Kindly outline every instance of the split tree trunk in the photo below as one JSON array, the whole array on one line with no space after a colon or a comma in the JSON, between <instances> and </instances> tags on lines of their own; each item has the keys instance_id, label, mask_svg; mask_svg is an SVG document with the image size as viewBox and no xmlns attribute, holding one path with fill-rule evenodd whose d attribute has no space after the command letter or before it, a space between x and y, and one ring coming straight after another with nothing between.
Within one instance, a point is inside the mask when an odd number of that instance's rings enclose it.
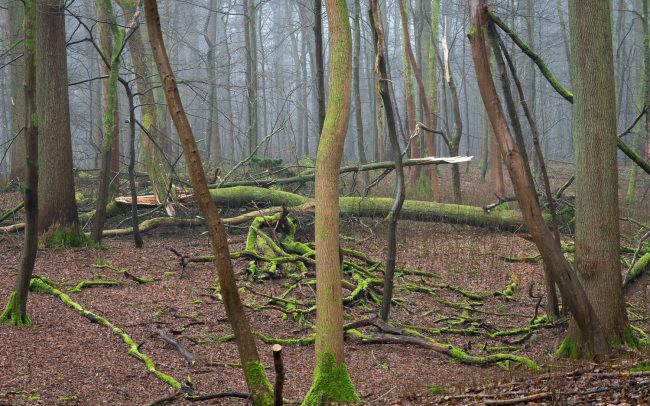
<instances>
[{"instance_id":1,"label":"split tree trunk","mask_svg":"<svg viewBox=\"0 0 650 406\"><path fill-rule=\"evenodd\" d=\"M487 20L487 7L486 0L469 0L470 15L473 27L469 34L479 90L510 174L518 201L524 214L529 231L545 262L549 264L563 296L568 302L564 304L569 308L579 332L583 346L583 356L588 357L610 353L611 349L595 312L583 288L569 264L556 244L552 233L544 221L536 196L534 186L527 175L525 166L517 145L510 134L492 77L486 46Z\"/></svg>"}]
</instances>

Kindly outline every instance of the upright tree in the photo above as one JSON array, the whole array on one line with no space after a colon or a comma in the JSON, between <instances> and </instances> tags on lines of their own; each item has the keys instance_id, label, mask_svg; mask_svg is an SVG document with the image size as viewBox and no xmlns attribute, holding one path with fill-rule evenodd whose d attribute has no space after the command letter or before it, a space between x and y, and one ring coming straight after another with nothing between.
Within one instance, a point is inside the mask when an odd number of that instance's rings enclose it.
<instances>
[{"instance_id":1,"label":"upright tree","mask_svg":"<svg viewBox=\"0 0 650 406\"><path fill-rule=\"evenodd\" d=\"M116 172L120 169L114 167L117 158L119 163L119 114L117 88L119 70L120 56L124 45L125 35L124 29L118 27L116 18L111 0L96 0L97 13L103 23L100 27L100 34L101 50L108 62L108 69L102 70L108 73L109 80L104 82L104 103L105 101L101 162L97 200L97 207L93 221L91 232L94 240L100 243L102 239L106 213L106 206L110 197L114 194L117 187Z\"/></svg>"},{"instance_id":2,"label":"upright tree","mask_svg":"<svg viewBox=\"0 0 650 406\"><path fill-rule=\"evenodd\" d=\"M47 196L47 199L39 199L38 218L38 228L43 242L47 244L51 242L67 245L78 245L80 241L80 229L75 196L69 107L65 20L65 2L58 0L37 0L36 77L48 79L36 82L37 113L40 128L47 129L47 136L39 137L39 174L38 191L40 196Z\"/></svg>"},{"instance_id":3,"label":"upright tree","mask_svg":"<svg viewBox=\"0 0 650 406\"><path fill-rule=\"evenodd\" d=\"M25 152L27 173L24 196L26 218L25 241L23 249L20 272L17 276L15 288L11 294L7 305L4 311L0 316L0 323L9 322L15 325L27 325L31 323L27 313L27 299L38 246L38 232L37 228L38 214L38 121L36 116L35 93L36 74L35 69L35 44L36 0L25 0L24 24L25 52L24 92L25 142L26 151Z\"/></svg>"},{"instance_id":4,"label":"upright tree","mask_svg":"<svg viewBox=\"0 0 650 406\"><path fill-rule=\"evenodd\" d=\"M25 69L22 65L21 58L12 63L10 70L10 94L12 125L11 130L11 136L15 137L11 145L11 155L10 180L15 181L24 181L26 174L25 145L24 125L25 121L24 116L24 91L23 86ZM24 51L23 30L22 24L23 18L23 3L19 0L10 0L7 5L8 11L9 25L8 29L10 45L13 49L13 54L19 54Z\"/></svg>"},{"instance_id":5,"label":"upright tree","mask_svg":"<svg viewBox=\"0 0 650 406\"><path fill-rule=\"evenodd\" d=\"M574 95L573 116L575 154L576 202L576 244L575 267L609 342L624 342L629 325L623 296L619 257L619 223L617 166L616 105L611 26L611 3L607 0L596 0L588 2L569 0L569 12ZM580 347L583 339L574 328L573 336Z\"/></svg>"},{"instance_id":6,"label":"upright tree","mask_svg":"<svg viewBox=\"0 0 650 406\"><path fill-rule=\"evenodd\" d=\"M344 359L343 342L343 316L339 230L339 203L338 199L339 171L348 124L351 101L352 69L352 41L346 0L325 0L329 26L331 68L329 82L329 99L316 159L315 199L320 203L316 206L315 221L316 264L317 294L316 359L312 386L304 400L302 405L317 405L335 403L351 403L359 400L349 376Z\"/></svg>"},{"instance_id":7,"label":"upright tree","mask_svg":"<svg viewBox=\"0 0 650 406\"><path fill-rule=\"evenodd\" d=\"M226 312L235 337L249 392L254 405L270 405L273 401L273 391L267 378L265 370L259 359L259 355L237 288L228 246L227 236L219 213L210 194L196 143L183 106L164 42L156 0L144 0L148 32L154 57L163 86L168 107L172 115L172 119L180 137L189 172L194 194L209 231L222 296Z\"/></svg>"}]
</instances>

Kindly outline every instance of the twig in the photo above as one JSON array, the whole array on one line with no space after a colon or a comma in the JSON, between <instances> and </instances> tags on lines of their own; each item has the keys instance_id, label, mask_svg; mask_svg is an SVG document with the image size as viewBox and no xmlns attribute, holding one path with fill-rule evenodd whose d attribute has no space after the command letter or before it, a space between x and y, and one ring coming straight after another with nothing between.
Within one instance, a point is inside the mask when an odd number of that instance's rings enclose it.
<instances>
[{"instance_id":1,"label":"twig","mask_svg":"<svg viewBox=\"0 0 650 406\"><path fill-rule=\"evenodd\" d=\"M174 347L185 359L189 366L193 366L196 362L193 355L183 347L180 343L169 336L163 331L159 329L154 329L154 331L158 336L160 338L168 344Z\"/></svg>"},{"instance_id":2,"label":"twig","mask_svg":"<svg viewBox=\"0 0 650 406\"><path fill-rule=\"evenodd\" d=\"M484 403L486 405L514 405L524 403L524 404L530 402L547 398L553 396L553 392L542 392L540 393L534 394L517 398L508 399L502 400L485 400Z\"/></svg>"}]
</instances>

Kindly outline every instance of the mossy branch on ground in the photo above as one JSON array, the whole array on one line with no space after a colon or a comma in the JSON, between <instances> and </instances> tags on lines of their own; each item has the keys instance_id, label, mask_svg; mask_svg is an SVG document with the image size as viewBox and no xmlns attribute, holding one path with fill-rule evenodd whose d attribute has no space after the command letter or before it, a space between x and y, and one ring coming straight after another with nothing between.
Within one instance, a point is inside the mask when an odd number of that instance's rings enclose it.
<instances>
[{"instance_id":1,"label":"mossy branch on ground","mask_svg":"<svg viewBox=\"0 0 650 406\"><path fill-rule=\"evenodd\" d=\"M156 369L154 362L146 355L140 352L138 344L125 332L121 329L111 324L107 319L85 309L78 303L71 299L68 295L57 289L43 279L39 278L32 278L30 285L30 289L35 292L50 294L59 298L63 303L91 321L91 322L99 324L107 328L114 334L120 337L129 348L128 354L144 363L148 372L151 373L159 379L173 388L180 391L185 391L184 386L174 378Z\"/></svg>"}]
</instances>

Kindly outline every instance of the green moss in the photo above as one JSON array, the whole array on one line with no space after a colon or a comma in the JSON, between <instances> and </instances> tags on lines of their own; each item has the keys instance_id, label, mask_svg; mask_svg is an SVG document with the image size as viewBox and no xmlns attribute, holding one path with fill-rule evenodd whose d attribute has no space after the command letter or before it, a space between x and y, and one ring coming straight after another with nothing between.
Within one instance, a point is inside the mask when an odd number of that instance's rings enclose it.
<instances>
[{"instance_id":1,"label":"green moss","mask_svg":"<svg viewBox=\"0 0 650 406\"><path fill-rule=\"evenodd\" d=\"M472 37L476 35L477 34L477 30L475 26L472 26L468 32L468 37Z\"/></svg>"},{"instance_id":2,"label":"green moss","mask_svg":"<svg viewBox=\"0 0 650 406\"><path fill-rule=\"evenodd\" d=\"M58 401L62 403L67 402L73 401L77 401L78 399L79 398L75 395L70 395L72 396L62 396L58 398Z\"/></svg>"},{"instance_id":3,"label":"green moss","mask_svg":"<svg viewBox=\"0 0 650 406\"><path fill-rule=\"evenodd\" d=\"M631 347L636 349L640 349L643 345L641 341L637 336L635 333L635 329L631 326L629 326L625 329L624 334L624 339L626 344Z\"/></svg>"},{"instance_id":4,"label":"green moss","mask_svg":"<svg viewBox=\"0 0 650 406\"><path fill-rule=\"evenodd\" d=\"M579 346L572 340L568 338L565 338L559 347L556 351L555 355L559 358L564 358L579 359L581 355L581 350Z\"/></svg>"},{"instance_id":5,"label":"green moss","mask_svg":"<svg viewBox=\"0 0 650 406\"><path fill-rule=\"evenodd\" d=\"M430 394L433 395L444 395L445 393L445 389L439 386L435 385L429 385L428 389Z\"/></svg>"},{"instance_id":6,"label":"green moss","mask_svg":"<svg viewBox=\"0 0 650 406\"><path fill-rule=\"evenodd\" d=\"M302 406L318 406L327 401L335 403L349 404L358 402L360 399L349 376L346 364L342 363L337 365L335 357L331 352L328 351L321 354L319 354L317 364L314 371L312 386L303 401Z\"/></svg>"},{"instance_id":7,"label":"green moss","mask_svg":"<svg viewBox=\"0 0 650 406\"><path fill-rule=\"evenodd\" d=\"M273 389L266 374L263 364L259 361L251 361L245 364L244 369L248 386L251 391L253 405L258 406L270 406L274 404Z\"/></svg>"},{"instance_id":8,"label":"green moss","mask_svg":"<svg viewBox=\"0 0 650 406\"><path fill-rule=\"evenodd\" d=\"M31 325L31 321L27 313L22 313L20 310L20 300L18 293L14 290L10 295L8 302L3 312L0 316L0 323L10 323L17 326L27 326Z\"/></svg>"},{"instance_id":9,"label":"green moss","mask_svg":"<svg viewBox=\"0 0 650 406\"><path fill-rule=\"evenodd\" d=\"M85 309L78 303L71 299L70 296L55 288L48 282L40 278L32 278L30 282L30 289L35 292L50 294L56 296L66 305L91 321L107 328L114 334L120 337L124 343L128 346L128 354L139 360L145 364L147 371L155 376L160 380L166 383L176 390L182 390L182 384L171 376L157 370L155 365L151 359L146 355L140 352L138 344L125 332L120 328L114 326L105 318Z\"/></svg>"},{"instance_id":10,"label":"green moss","mask_svg":"<svg viewBox=\"0 0 650 406\"><path fill-rule=\"evenodd\" d=\"M84 246L90 247L95 249L99 249L102 247L89 236L79 230L75 232L68 229L58 228L48 236L46 232L41 238L42 244L53 249L66 249Z\"/></svg>"},{"instance_id":11,"label":"green moss","mask_svg":"<svg viewBox=\"0 0 650 406\"><path fill-rule=\"evenodd\" d=\"M650 361L645 361L634 367L629 369L630 372L649 372L650 370Z\"/></svg>"},{"instance_id":12,"label":"green moss","mask_svg":"<svg viewBox=\"0 0 650 406\"><path fill-rule=\"evenodd\" d=\"M107 281L94 280L90 281L84 281L80 282L73 288L69 290L69 293L79 293L82 289L90 287L99 286L112 286L121 285L121 283L116 281Z\"/></svg>"}]
</instances>

